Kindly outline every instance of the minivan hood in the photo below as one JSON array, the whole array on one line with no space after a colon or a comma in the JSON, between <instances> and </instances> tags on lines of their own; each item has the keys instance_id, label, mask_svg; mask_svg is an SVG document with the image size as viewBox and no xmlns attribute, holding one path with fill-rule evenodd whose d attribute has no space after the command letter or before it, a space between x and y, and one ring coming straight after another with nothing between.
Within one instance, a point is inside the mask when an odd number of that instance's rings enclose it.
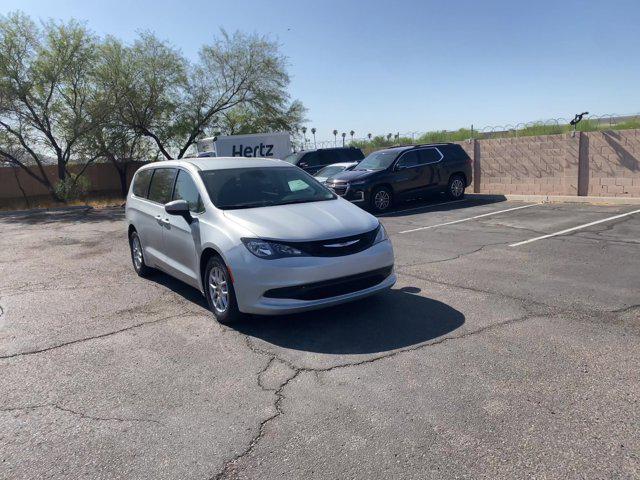
<instances>
[{"instance_id":1,"label":"minivan hood","mask_svg":"<svg viewBox=\"0 0 640 480\"><path fill-rule=\"evenodd\" d=\"M330 178L329 181L330 183L337 182L350 182L358 180L365 179L379 172L378 170L353 170L340 173Z\"/></svg>"},{"instance_id":2,"label":"minivan hood","mask_svg":"<svg viewBox=\"0 0 640 480\"><path fill-rule=\"evenodd\" d=\"M259 238L277 240L300 241L323 240L344 237L363 233L375 229L379 222L376 218L358 207L342 199L295 204L234 210L224 210L224 216L252 232Z\"/></svg>"}]
</instances>

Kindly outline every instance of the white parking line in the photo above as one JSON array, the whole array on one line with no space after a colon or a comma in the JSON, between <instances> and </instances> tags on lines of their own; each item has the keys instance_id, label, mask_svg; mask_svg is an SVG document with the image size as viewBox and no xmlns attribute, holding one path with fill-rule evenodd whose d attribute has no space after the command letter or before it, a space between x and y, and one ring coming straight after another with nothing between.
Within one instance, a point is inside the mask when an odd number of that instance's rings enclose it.
<instances>
[{"instance_id":1,"label":"white parking line","mask_svg":"<svg viewBox=\"0 0 640 480\"><path fill-rule=\"evenodd\" d=\"M545 235L537 237L527 240L519 242L509 245L510 247L514 247L540 240L564 234L585 228L602 223L625 217L633 214L640 213L640 210L633 211L603 219L585 224L574 227L550 234Z\"/></svg>"},{"instance_id":2,"label":"white parking line","mask_svg":"<svg viewBox=\"0 0 640 480\"><path fill-rule=\"evenodd\" d=\"M458 220L443 223L439 224L416 228L399 232L399 234L410 233L412 232L430 229L442 226L450 225L468 221L497 214L531 207L541 205L541 203L536 203L502 210L479 215Z\"/></svg>"},{"instance_id":3,"label":"white parking line","mask_svg":"<svg viewBox=\"0 0 640 480\"><path fill-rule=\"evenodd\" d=\"M417 210L421 210L431 208L442 205L453 204L462 202L469 201L469 199L462 199L460 200L450 201L427 205L407 209L391 211L384 215L392 216L393 214L407 212Z\"/></svg>"}]
</instances>

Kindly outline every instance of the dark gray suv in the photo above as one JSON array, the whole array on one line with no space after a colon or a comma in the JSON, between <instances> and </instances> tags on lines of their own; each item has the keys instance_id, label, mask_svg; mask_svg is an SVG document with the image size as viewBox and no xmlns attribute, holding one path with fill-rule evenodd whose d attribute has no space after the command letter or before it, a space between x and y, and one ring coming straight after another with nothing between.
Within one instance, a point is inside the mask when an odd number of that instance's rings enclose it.
<instances>
[{"instance_id":1,"label":"dark gray suv","mask_svg":"<svg viewBox=\"0 0 640 480\"><path fill-rule=\"evenodd\" d=\"M432 191L443 191L452 199L462 198L466 187L470 185L472 180L472 161L460 145L451 143L391 147L371 153L351 171L340 173L326 181L326 185L338 195L350 201L359 203L379 213L390 209L395 201L413 199Z\"/></svg>"},{"instance_id":2,"label":"dark gray suv","mask_svg":"<svg viewBox=\"0 0 640 480\"><path fill-rule=\"evenodd\" d=\"M358 148L352 147L338 147L334 148L330 148L306 150L292 154L284 158L284 160L300 168L313 175L322 168L328 165L336 163L342 163L358 161L358 162L364 158L363 152Z\"/></svg>"}]
</instances>

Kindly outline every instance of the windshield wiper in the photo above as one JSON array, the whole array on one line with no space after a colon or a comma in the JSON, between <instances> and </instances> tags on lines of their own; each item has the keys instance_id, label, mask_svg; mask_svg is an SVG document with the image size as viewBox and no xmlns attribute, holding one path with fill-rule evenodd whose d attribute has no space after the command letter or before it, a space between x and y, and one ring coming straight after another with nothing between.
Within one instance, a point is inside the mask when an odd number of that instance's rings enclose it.
<instances>
[{"instance_id":1,"label":"windshield wiper","mask_svg":"<svg viewBox=\"0 0 640 480\"><path fill-rule=\"evenodd\" d=\"M257 203L239 204L225 205L218 207L224 210L231 209L242 209L255 208L259 207L275 205L276 204L270 204L262 202L263 203Z\"/></svg>"},{"instance_id":2,"label":"windshield wiper","mask_svg":"<svg viewBox=\"0 0 640 480\"><path fill-rule=\"evenodd\" d=\"M287 205L291 204L308 203L320 201L332 200L335 198L330 198L310 199L299 200L295 200L274 204L277 205Z\"/></svg>"}]
</instances>

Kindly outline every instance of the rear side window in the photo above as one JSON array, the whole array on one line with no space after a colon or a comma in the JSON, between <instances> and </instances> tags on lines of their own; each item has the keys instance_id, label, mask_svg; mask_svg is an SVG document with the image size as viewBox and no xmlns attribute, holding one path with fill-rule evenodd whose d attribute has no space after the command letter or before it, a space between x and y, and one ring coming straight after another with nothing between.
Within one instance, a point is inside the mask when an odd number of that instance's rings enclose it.
<instances>
[{"instance_id":1,"label":"rear side window","mask_svg":"<svg viewBox=\"0 0 640 480\"><path fill-rule=\"evenodd\" d=\"M322 163L324 165L326 165L348 161L347 159L341 150L334 150L328 149L330 150L325 150L321 151Z\"/></svg>"},{"instance_id":2,"label":"rear side window","mask_svg":"<svg viewBox=\"0 0 640 480\"><path fill-rule=\"evenodd\" d=\"M424 162L421 162L417 151L409 151L401 156L398 165L406 168L410 168L418 165Z\"/></svg>"},{"instance_id":3,"label":"rear side window","mask_svg":"<svg viewBox=\"0 0 640 480\"><path fill-rule=\"evenodd\" d=\"M151 168L146 170L142 170L137 172L134 179L133 184L132 191L135 196L143 198L146 198L151 178L153 171Z\"/></svg>"},{"instance_id":4,"label":"rear side window","mask_svg":"<svg viewBox=\"0 0 640 480\"><path fill-rule=\"evenodd\" d=\"M364 155L360 149L355 148L353 149L348 149L347 152L348 161L359 160L363 159Z\"/></svg>"},{"instance_id":5,"label":"rear side window","mask_svg":"<svg viewBox=\"0 0 640 480\"><path fill-rule=\"evenodd\" d=\"M191 176L185 170L178 170L178 175L175 184L173 196L173 200L185 200L189 205L189 210L195 213L201 212L204 210L198 190Z\"/></svg>"},{"instance_id":6,"label":"rear side window","mask_svg":"<svg viewBox=\"0 0 640 480\"><path fill-rule=\"evenodd\" d=\"M176 169L170 168L158 168L154 170L149 189L148 199L152 201L164 204L168 203L171 199L174 181L176 173Z\"/></svg>"},{"instance_id":7,"label":"rear side window","mask_svg":"<svg viewBox=\"0 0 640 480\"><path fill-rule=\"evenodd\" d=\"M420 163L425 164L439 162L442 157L440 153L437 149L433 148L427 148L419 150L420 159Z\"/></svg>"},{"instance_id":8,"label":"rear side window","mask_svg":"<svg viewBox=\"0 0 640 480\"><path fill-rule=\"evenodd\" d=\"M303 163L310 167L318 166L322 164L320 158L320 156L318 152L310 152L306 154L301 158L299 163Z\"/></svg>"}]
</instances>

